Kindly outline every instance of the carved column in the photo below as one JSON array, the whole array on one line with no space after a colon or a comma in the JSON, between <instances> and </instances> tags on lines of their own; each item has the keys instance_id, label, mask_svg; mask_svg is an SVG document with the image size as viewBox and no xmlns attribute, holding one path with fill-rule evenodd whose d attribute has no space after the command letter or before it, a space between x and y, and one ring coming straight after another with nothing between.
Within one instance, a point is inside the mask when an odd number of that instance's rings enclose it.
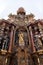
<instances>
[{"instance_id":1,"label":"carved column","mask_svg":"<svg viewBox=\"0 0 43 65\"><path fill-rule=\"evenodd\" d=\"M33 39L33 35L31 25L29 28L30 33L30 37L31 41L30 39L31 43L31 48L32 52L36 52L36 51Z\"/></svg>"},{"instance_id":2,"label":"carved column","mask_svg":"<svg viewBox=\"0 0 43 65\"><path fill-rule=\"evenodd\" d=\"M10 39L9 50L7 51L11 53L12 49L13 41L13 33L14 27L11 28Z\"/></svg>"}]
</instances>

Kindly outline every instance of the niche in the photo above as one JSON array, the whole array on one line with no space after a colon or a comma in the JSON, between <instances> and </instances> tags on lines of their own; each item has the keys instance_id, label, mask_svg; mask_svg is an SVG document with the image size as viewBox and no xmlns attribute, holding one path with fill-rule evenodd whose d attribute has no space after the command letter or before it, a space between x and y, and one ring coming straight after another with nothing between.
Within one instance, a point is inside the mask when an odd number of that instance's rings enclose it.
<instances>
[{"instance_id":1,"label":"niche","mask_svg":"<svg viewBox=\"0 0 43 65\"><path fill-rule=\"evenodd\" d=\"M26 46L24 45L28 46L29 44L28 35L27 30L23 29L25 28L19 28L21 29L17 29L15 35L15 45L22 46Z\"/></svg>"}]
</instances>

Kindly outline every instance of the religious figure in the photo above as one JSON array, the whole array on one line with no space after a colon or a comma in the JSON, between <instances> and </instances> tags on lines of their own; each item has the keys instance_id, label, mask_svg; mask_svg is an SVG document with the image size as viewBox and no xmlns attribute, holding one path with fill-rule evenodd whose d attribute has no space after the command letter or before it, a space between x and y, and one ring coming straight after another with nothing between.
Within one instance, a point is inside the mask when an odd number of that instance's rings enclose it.
<instances>
[{"instance_id":1,"label":"religious figure","mask_svg":"<svg viewBox=\"0 0 43 65\"><path fill-rule=\"evenodd\" d=\"M24 36L23 32L20 32L18 35L19 39L19 43L20 47L22 44L24 47Z\"/></svg>"}]
</instances>

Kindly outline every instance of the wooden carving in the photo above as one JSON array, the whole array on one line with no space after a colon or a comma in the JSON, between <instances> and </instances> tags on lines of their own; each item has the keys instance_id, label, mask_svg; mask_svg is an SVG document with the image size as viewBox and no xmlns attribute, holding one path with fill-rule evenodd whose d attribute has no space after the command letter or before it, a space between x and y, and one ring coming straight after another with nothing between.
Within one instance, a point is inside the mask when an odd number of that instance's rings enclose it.
<instances>
[{"instance_id":1,"label":"wooden carving","mask_svg":"<svg viewBox=\"0 0 43 65\"><path fill-rule=\"evenodd\" d=\"M40 20L36 20L35 21L34 16L32 13L28 15L27 16L25 9L24 11L24 7L23 9L22 7L18 9L17 14L17 15L10 14L8 19L7 20L3 19L0 20L0 65L43 65L43 21L42 23L43 20L38 19Z\"/></svg>"},{"instance_id":2,"label":"wooden carving","mask_svg":"<svg viewBox=\"0 0 43 65\"><path fill-rule=\"evenodd\" d=\"M24 46L25 42L24 41L24 35L21 31L18 35L19 39L19 44L20 46Z\"/></svg>"}]
</instances>

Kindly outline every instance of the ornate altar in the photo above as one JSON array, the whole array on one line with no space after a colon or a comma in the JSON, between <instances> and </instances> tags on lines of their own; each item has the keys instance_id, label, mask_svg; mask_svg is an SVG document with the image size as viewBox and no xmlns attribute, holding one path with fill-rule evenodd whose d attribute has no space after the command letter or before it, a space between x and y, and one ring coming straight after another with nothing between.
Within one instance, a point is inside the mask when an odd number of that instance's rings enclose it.
<instances>
[{"instance_id":1,"label":"ornate altar","mask_svg":"<svg viewBox=\"0 0 43 65\"><path fill-rule=\"evenodd\" d=\"M8 19L6 20L2 19L1 21L0 19L0 65L43 65L43 20L36 20L34 19L34 15L32 13L28 15L26 15L26 13L24 9L24 7L23 9L22 7L18 9L17 14L17 15L10 14Z\"/></svg>"}]
</instances>

